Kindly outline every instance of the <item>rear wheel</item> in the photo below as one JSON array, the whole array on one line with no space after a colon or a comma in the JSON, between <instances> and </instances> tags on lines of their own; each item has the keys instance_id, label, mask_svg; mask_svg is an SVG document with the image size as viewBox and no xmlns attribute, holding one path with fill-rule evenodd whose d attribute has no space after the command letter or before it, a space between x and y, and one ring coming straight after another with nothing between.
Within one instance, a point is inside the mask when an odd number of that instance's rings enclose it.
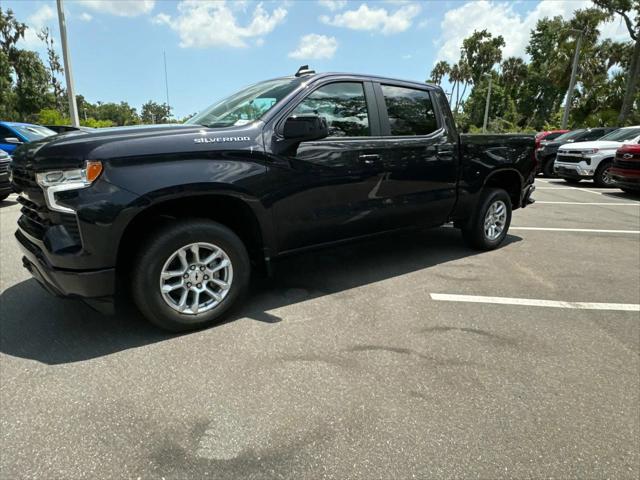
<instances>
[{"instance_id":1,"label":"rear wheel","mask_svg":"<svg viewBox=\"0 0 640 480\"><path fill-rule=\"evenodd\" d=\"M132 279L132 293L135 303L148 320L163 329L174 331L185 331L206 327L220 320L245 292L250 277L250 262L245 246L236 234L223 225L208 220L189 220L170 225L156 232L140 252L134 264Z\"/></svg>"},{"instance_id":2,"label":"rear wheel","mask_svg":"<svg viewBox=\"0 0 640 480\"><path fill-rule=\"evenodd\" d=\"M507 192L501 189L487 189L482 195L479 206L468 224L462 228L463 237L466 243L473 248L481 250L492 250L498 247L504 240L507 234L511 219L512 209L511 200Z\"/></svg>"},{"instance_id":3,"label":"rear wheel","mask_svg":"<svg viewBox=\"0 0 640 480\"><path fill-rule=\"evenodd\" d=\"M612 162L603 162L597 169L594 175L594 183L599 187L614 187L614 182L610 174L610 171L612 166Z\"/></svg>"}]
</instances>

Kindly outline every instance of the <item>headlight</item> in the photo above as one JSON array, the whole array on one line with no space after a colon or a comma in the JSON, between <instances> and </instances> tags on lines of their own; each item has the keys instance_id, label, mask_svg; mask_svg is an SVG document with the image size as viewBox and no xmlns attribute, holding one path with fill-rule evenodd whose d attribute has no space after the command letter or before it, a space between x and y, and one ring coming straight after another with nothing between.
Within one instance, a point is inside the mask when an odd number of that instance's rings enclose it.
<instances>
[{"instance_id":1,"label":"headlight","mask_svg":"<svg viewBox=\"0 0 640 480\"><path fill-rule=\"evenodd\" d=\"M598 152L600 150L596 148L594 149L585 150L581 151L582 156L586 156L594 154Z\"/></svg>"},{"instance_id":2,"label":"headlight","mask_svg":"<svg viewBox=\"0 0 640 480\"><path fill-rule=\"evenodd\" d=\"M99 176L102 171L102 164L98 161L87 161L85 168L79 169L49 171L36 174L36 181L41 187L46 188L64 185L74 185L74 188L84 188L92 184Z\"/></svg>"},{"instance_id":3,"label":"headlight","mask_svg":"<svg viewBox=\"0 0 640 480\"><path fill-rule=\"evenodd\" d=\"M42 187L48 207L52 210L65 213L75 213L73 209L58 204L55 195L57 192L81 189L89 186L98 178L102 171L102 163L98 161L87 161L84 168L80 169L58 170L54 170L38 173L36 175L36 181Z\"/></svg>"}]
</instances>

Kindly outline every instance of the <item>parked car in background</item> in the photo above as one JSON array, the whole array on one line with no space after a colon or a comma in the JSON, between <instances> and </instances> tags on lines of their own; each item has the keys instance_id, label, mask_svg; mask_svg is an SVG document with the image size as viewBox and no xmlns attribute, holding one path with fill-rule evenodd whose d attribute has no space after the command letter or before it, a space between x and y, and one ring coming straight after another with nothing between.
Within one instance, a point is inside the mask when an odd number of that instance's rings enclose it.
<instances>
[{"instance_id":1,"label":"parked car in background","mask_svg":"<svg viewBox=\"0 0 640 480\"><path fill-rule=\"evenodd\" d=\"M91 131L95 130L94 128L81 126L77 127L68 125L45 125L45 127L57 133L64 133L72 131Z\"/></svg>"},{"instance_id":2,"label":"parked car in background","mask_svg":"<svg viewBox=\"0 0 640 480\"><path fill-rule=\"evenodd\" d=\"M538 173L542 172L547 177L554 177L553 167L556 155L559 148L563 144L596 140L609 133L617 129L614 127L595 127L597 128L578 129L570 131L559 136L552 140L543 139L540 143L540 147L536 153L536 157L538 164Z\"/></svg>"},{"instance_id":3,"label":"parked car in background","mask_svg":"<svg viewBox=\"0 0 640 480\"><path fill-rule=\"evenodd\" d=\"M0 149L0 201L2 201L8 197L11 192L12 194L12 189L9 177L9 169L11 158L8 153Z\"/></svg>"},{"instance_id":4,"label":"parked car in background","mask_svg":"<svg viewBox=\"0 0 640 480\"><path fill-rule=\"evenodd\" d=\"M637 143L640 139L640 126L619 128L596 141L588 142L580 142L562 145L559 149L554 165L554 170L557 175L570 183L576 183L584 179L593 179L596 185L602 187L613 186L613 181L610 172L617 149L627 143Z\"/></svg>"},{"instance_id":5,"label":"parked car in background","mask_svg":"<svg viewBox=\"0 0 640 480\"><path fill-rule=\"evenodd\" d=\"M8 122L0 122L0 149L10 154L20 145L51 136L57 133L45 127L26 123Z\"/></svg>"},{"instance_id":6,"label":"parked car in background","mask_svg":"<svg viewBox=\"0 0 640 480\"><path fill-rule=\"evenodd\" d=\"M562 130L554 130L539 132L535 137L535 150L537 151L541 145L541 141L546 140L544 141L549 141L553 140L563 134L569 132L569 130L564 129Z\"/></svg>"},{"instance_id":7,"label":"parked car in background","mask_svg":"<svg viewBox=\"0 0 640 480\"><path fill-rule=\"evenodd\" d=\"M640 194L640 144L636 143L634 144L627 144L618 149L612 166L610 170L610 175L615 185L626 192Z\"/></svg>"}]
</instances>

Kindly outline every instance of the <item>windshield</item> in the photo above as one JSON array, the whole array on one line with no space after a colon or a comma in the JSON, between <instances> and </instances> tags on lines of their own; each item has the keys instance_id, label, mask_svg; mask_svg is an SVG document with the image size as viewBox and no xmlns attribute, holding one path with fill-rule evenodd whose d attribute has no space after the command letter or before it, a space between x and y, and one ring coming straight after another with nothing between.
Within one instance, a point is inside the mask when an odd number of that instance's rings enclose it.
<instances>
[{"instance_id":1,"label":"windshield","mask_svg":"<svg viewBox=\"0 0 640 480\"><path fill-rule=\"evenodd\" d=\"M600 138L599 141L606 141L604 140L612 141L616 141L623 142L621 141L631 140L640 135L640 127L636 127L632 128L622 128L614 131Z\"/></svg>"},{"instance_id":2,"label":"windshield","mask_svg":"<svg viewBox=\"0 0 640 480\"><path fill-rule=\"evenodd\" d=\"M57 134L54 131L42 126L32 125L13 125L12 129L13 128L17 131L29 141L33 141L37 140Z\"/></svg>"},{"instance_id":3,"label":"windshield","mask_svg":"<svg viewBox=\"0 0 640 480\"><path fill-rule=\"evenodd\" d=\"M218 127L239 126L247 124L259 119L268 111L300 84L300 78L283 78L263 82L253 85L216 103L185 122L187 124L201 125L214 128Z\"/></svg>"},{"instance_id":4,"label":"windshield","mask_svg":"<svg viewBox=\"0 0 640 480\"><path fill-rule=\"evenodd\" d=\"M555 142L562 142L575 139L577 137L583 134L586 131L583 129L578 129L580 130L576 130L565 133L561 135L555 139Z\"/></svg>"}]
</instances>

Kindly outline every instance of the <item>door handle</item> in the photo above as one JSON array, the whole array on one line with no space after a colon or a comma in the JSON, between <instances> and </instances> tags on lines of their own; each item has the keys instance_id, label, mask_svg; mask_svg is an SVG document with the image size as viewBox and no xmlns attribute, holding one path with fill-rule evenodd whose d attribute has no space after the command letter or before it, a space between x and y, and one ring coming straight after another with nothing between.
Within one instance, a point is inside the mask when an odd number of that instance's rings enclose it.
<instances>
[{"instance_id":1,"label":"door handle","mask_svg":"<svg viewBox=\"0 0 640 480\"><path fill-rule=\"evenodd\" d=\"M374 163L380 159L380 156L377 154L362 154L359 156L359 160L363 161L365 164L370 165L374 164Z\"/></svg>"}]
</instances>

